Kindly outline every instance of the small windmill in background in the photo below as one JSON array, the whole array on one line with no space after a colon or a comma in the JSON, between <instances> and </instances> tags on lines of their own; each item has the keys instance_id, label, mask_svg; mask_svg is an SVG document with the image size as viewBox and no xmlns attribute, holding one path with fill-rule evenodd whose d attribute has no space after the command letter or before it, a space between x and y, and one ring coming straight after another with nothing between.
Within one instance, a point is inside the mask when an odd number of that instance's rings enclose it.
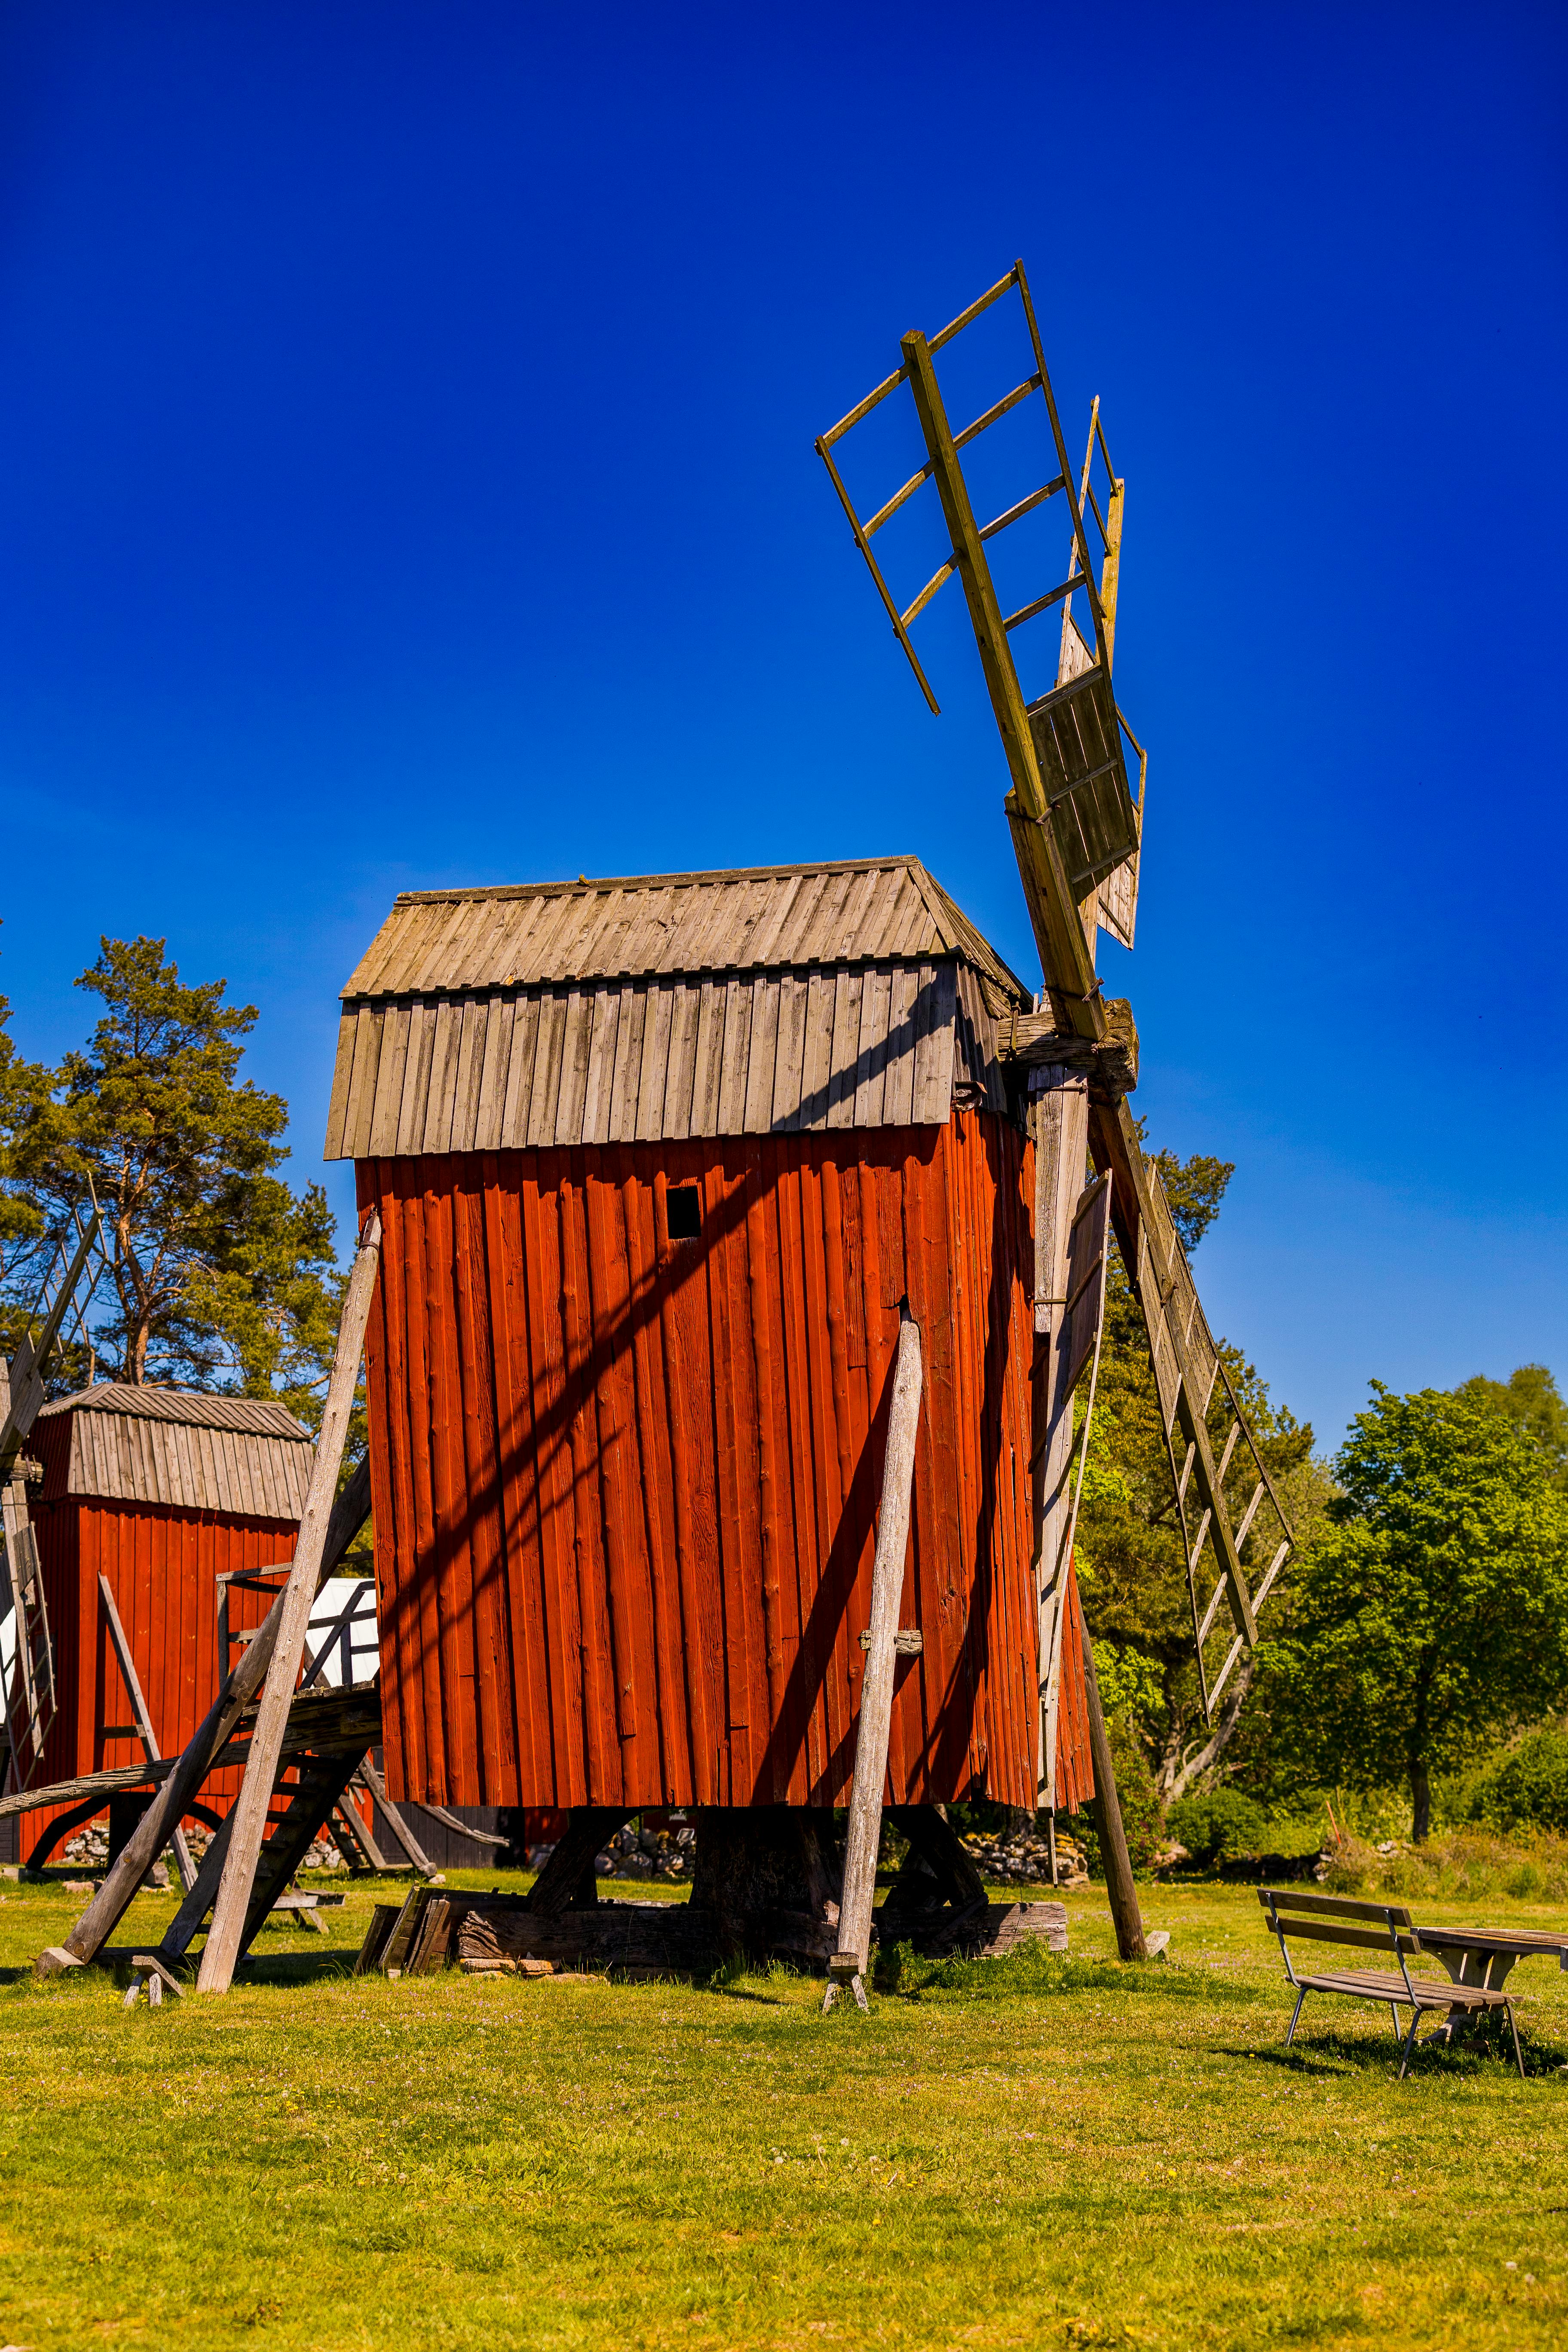
<instances>
[{"instance_id":1,"label":"small windmill in background","mask_svg":"<svg viewBox=\"0 0 1568 2352\"><path fill-rule=\"evenodd\" d=\"M50 1367L84 1336L92 1296L110 1263L104 1243L102 1215L94 1198L86 1210L74 1208L53 1251L18 1345L8 1362L0 1358L0 1516L3 1519L6 1577L0 1597L0 1618L8 1618L12 1638L4 1674L8 1769L18 1790L26 1787L38 1768L57 1706L54 1654L35 1532L29 1519L26 1493L29 1479L41 1475L23 1451L46 1395Z\"/></svg>"},{"instance_id":2,"label":"small windmill in background","mask_svg":"<svg viewBox=\"0 0 1568 2352\"><path fill-rule=\"evenodd\" d=\"M1027 1047L1036 1167L1034 1469L1041 1673L1040 1802L1054 1804L1054 1720L1068 1580L1103 1310L1106 1223L1113 1225L1148 1336L1184 1540L1203 1707L1210 1720L1291 1548L1286 1515L1203 1313L1155 1166L1145 1157L1125 1095L1135 1075L1136 1034L1127 1005L1106 1001L1093 965L1098 930L1133 947L1148 762L1115 698L1113 667L1125 499L1095 399L1082 465L1070 461L1022 262L936 334L903 336L900 365L816 442L898 638L933 714L940 708L910 638L910 627L952 577L960 578L1012 782L1005 804L1045 983ZM1033 362L1022 378L955 432L937 379L935 356L1015 292ZM926 450L926 461L863 521L840 470L843 444L886 400L908 393ZM961 456L1014 411L1037 415L1037 394L1048 426L1047 477L979 523ZM987 552L1001 536L1043 508L1067 522L1067 573L1004 614ZM934 484L947 552L906 606L897 603L872 544L879 532ZM1013 644L1032 623L1053 628L1047 690L1026 699ZM1088 1372L1090 1383L1074 1431L1074 1398ZM1100 1174L1079 1192L1089 1156Z\"/></svg>"}]
</instances>

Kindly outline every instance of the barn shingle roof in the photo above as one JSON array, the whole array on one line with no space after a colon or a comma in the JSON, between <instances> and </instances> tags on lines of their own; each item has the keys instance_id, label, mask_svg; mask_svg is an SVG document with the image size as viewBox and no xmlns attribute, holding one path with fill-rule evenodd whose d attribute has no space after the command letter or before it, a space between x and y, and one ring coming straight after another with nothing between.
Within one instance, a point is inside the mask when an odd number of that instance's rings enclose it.
<instances>
[{"instance_id":1,"label":"barn shingle roof","mask_svg":"<svg viewBox=\"0 0 1568 2352\"><path fill-rule=\"evenodd\" d=\"M127 1383L103 1383L41 1406L39 1420L66 1412L72 1416L65 1491L72 1496L139 1503L295 1523L303 1508L315 1450L310 1434L282 1404L261 1400Z\"/></svg>"},{"instance_id":2,"label":"barn shingle roof","mask_svg":"<svg viewBox=\"0 0 1568 2352\"><path fill-rule=\"evenodd\" d=\"M342 994L350 1001L432 991L451 992L585 980L685 975L884 961L917 962L958 955L984 975L999 996L1027 1005L1028 991L916 857L403 893Z\"/></svg>"},{"instance_id":3,"label":"barn shingle roof","mask_svg":"<svg viewBox=\"0 0 1568 2352\"><path fill-rule=\"evenodd\" d=\"M997 1020L1030 1005L1029 992L916 857L403 894L346 986L325 1157L355 1159L722 1135L942 1123L960 1092L1005 1116L1009 1103L994 1054Z\"/></svg>"}]
</instances>

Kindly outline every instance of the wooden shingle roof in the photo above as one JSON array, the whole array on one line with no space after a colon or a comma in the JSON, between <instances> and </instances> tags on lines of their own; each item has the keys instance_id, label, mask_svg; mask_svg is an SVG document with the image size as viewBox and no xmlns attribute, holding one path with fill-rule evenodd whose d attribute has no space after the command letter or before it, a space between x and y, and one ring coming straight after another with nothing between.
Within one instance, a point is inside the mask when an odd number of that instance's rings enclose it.
<instances>
[{"instance_id":1,"label":"wooden shingle roof","mask_svg":"<svg viewBox=\"0 0 1568 2352\"><path fill-rule=\"evenodd\" d=\"M314 1454L314 1440L284 1406L268 1401L125 1383L103 1383L41 1406L38 1419L69 1412L71 1423L65 1492L72 1496L202 1510L294 1524L303 1508Z\"/></svg>"},{"instance_id":2,"label":"wooden shingle roof","mask_svg":"<svg viewBox=\"0 0 1568 2352\"><path fill-rule=\"evenodd\" d=\"M701 974L889 961L907 964L960 956L985 978L1000 998L1027 1005L1028 992L916 857L400 894L342 994L346 1002L428 992L449 993L591 980Z\"/></svg>"},{"instance_id":3,"label":"wooden shingle roof","mask_svg":"<svg viewBox=\"0 0 1568 2352\"><path fill-rule=\"evenodd\" d=\"M995 1058L995 1023L1031 1003L1029 992L917 858L902 858L401 895L345 991L325 1157L353 1159L853 1127L940 1124L951 1114L954 1087L1005 1116L1009 1102Z\"/></svg>"}]
</instances>

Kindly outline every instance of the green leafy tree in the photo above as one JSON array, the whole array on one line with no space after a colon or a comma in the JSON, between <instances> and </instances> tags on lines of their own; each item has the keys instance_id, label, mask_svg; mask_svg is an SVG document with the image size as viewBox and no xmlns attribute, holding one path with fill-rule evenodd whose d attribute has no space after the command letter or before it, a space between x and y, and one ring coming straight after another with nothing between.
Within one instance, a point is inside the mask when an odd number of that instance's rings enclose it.
<instances>
[{"instance_id":1,"label":"green leafy tree","mask_svg":"<svg viewBox=\"0 0 1568 2352\"><path fill-rule=\"evenodd\" d=\"M1517 1368L1505 1383L1475 1374L1454 1391L1458 1396L1501 1413L1525 1432L1541 1450L1560 1489L1568 1493L1568 1408L1550 1370L1542 1364L1529 1364Z\"/></svg>"},{"instance_id":2,"label":"green leafy tree","mask_svg":"<svg viewBox=\"0 0 1568 2352\"><path fill-rule=\"evenodd\" d=\"M334 1222L319 1184L297 1197L275 1172L285 1159L286 1101L238 1076L243 1043L258 1018L256 1007L227 1004L225 981L186 985L159 940L102 940L100 959L76 983L101 1000L103 1011L87 1049L69 1055L21 1124L13 1157L20 1194L45 1228L57 1232L91 1183L103 1211L112 1249L114 1297L93 1335L125 1381L223 1386L254 1395L276 1395L310 1420L330 1364L342 1293L333 1251Z\"/></svg>"},{"instance_id":3,"label":"green leafy tree","mask_svg":"<svg viewBox=\"0 0 1568 2352\"><path fill-rule=\"evenodd\" d=\"M1098 1395L1075 1554L1085 1611L1098 1650L1106 1645L1115 1661L1118 1687L1130 1719L1152 1751L1160 1797L1170 1801L1232 1757L1255 1677L1251 1659L1242 1661L1227 1684L1224 1707L1212 1729L1203 1720L1180 1520L1142 1312L1118 1257L1110 1271ZM1237 1349L1221 1344L1226 1368L1299 1537L1310 1530L1328 1496L1328 1476L1312 1456L1312 1430L1271 1402L1266 1382ZM1184 1160L1163 1151L1155 1155L1176 1229L1190 1255L1217 1217L1233 1165L1205 1154ZM1283 1610L1289 1587L1283 1580L1269 1600L1271 1613Z\"/></svg>"},{"instance_id":4,"label":"green leafy tree","mask_svg":"<svg viewBox=\"0 0 1568 2352\"><path fill-rule=\"evenodd\" d=\"M1430 1832L1432 1772L1472 1760L1477 1748L1518 1720L1539 1718L1568 1692L1568 1511L1538 1444L1509 1418L1471 1396L1428 1391L1400 1396L1373 1381L1373 1403L1357 1418L1335 1465L1341 1491L1329 1507L1330 1531L1301 1566L1288 1637L1263 1646L1259 1664L1273 1690L1277 1717L1322 1778L1369 1788L1404 1779L1410 1788L1415 1841Z\"/></svg>"}]
</instances>

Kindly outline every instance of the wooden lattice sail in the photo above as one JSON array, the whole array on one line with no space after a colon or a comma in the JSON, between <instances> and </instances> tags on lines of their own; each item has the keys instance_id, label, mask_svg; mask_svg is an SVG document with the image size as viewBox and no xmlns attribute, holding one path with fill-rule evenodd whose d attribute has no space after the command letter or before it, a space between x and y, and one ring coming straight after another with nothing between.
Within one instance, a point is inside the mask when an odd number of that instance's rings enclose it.
<instances>
[{"instance_id":1,"label":"wooden lattice sail","mask_svg":"<svg viewBox=\"0 0 1568 2352\"><path fill-rule=\"evenodd\" d=\"M1043 1712L1051 1705L1048 1637L1058 1616L1073 1509L1063 1478L1066 1417L1059 1390L1067 1312L1059 1288L1068 1258L1068 1211L1083 1171L1083 1139L1108 1189L1109 1213L1147 1328L1182 1519L1204 1704L1211 1710L1242 1651L1257 1640L1257 1612L1289 1553L1290 1529L1204 1317L1163 1192L1128 1108L1120 1024L1093 971L1097 929L1133 945L1148 761L1116 702L1113 660L1126 483L1113 469L1096 400L1082 468L1071 467L1022 262L935 335L905 334L900 365L816 442L898 637L933 713L939 708L909 629L950 578L961 579L1012 782L1005 804L1044 977L1043 1013L1027 1050L1048 1083L1038 1105L1070 1084L1088 1097L1051 1147L1065 1170L1066 1195L1037 1198L1037 1234L1054 1234L1058 1268L1037 1267L1037 1332L1052 1367L1038 1381L1037 1466ZM1034 364L1019 381L956 432L949 421L934 363L937 353L1016 290ZM979 524L960 454L1038 394L1049 426L1048 477ZM926 448L926 462L863 522L843 475L843 443L885 400L908 389ZM987 551L1041 508L1065 514L1069 554L1065 577L1004 614ZM936 486L948 553L905 607L898 604L871 542L928 483ZM1020 631L1057 615L1042 690L1026 697L1013 647ZM1037 1150L1037 1187L1051 1184L1052 1152ZM1212 1646L1223 1607L1230 1633L1220 1656ZM1042 1737L1042 1788L1049 1786L1049 1743Z\"/></svg>"}]
</instances>

